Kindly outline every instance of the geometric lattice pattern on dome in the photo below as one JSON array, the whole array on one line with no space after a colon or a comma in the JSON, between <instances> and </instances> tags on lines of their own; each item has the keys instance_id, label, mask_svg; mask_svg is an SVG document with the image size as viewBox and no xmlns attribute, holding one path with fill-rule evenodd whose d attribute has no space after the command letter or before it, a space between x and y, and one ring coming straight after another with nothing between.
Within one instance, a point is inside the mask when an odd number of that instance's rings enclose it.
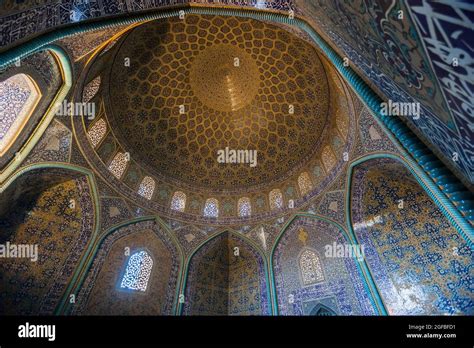
<instances>
[{"instance_id":1,"label":"geometric lattice pattern on dome","mask_svg":"<svg viewBox=\"0 0 474 348\"><path fill-rule=\"evenodd\" d=\"M108 169L117 179L121 178L127 166L127 162L129 161L129 157L126 153L118 152L110 164Z\"/></svg>"},{"instance_id":2,"label":"geometric lattice pattern on dome","mask_svg":"<svg viewBox=\"0 0 474 348\"><path fill-rule=\"evenodd\" d=\"M140 185L138 190L138 194L145 198L149 200L152 198L155 187L155 180L148 176L146 176L142 181Z\"/></svg>"},{"instance_id":3,"label":"geometric lattice pattern on dome","mask_svg":"<svg viewBox=\"0 0 474 348\"><path fill-rule=\"evenodd\" d=\"M145 251L140 251L133 254L129 259L126 268L125 273L121 281L120 287L124 289L134 290L146 292L147 286L153 265L153 261L149 254Z\"/></svg>"},{"instance_id":4,"label":"geometric lattice pattern on dome","mask_svg":"<svg viewBox=\"0 0 474 348\"><path fill-rule=\"evenodd\" d=\"M219 213L219 203L217 199L213 198L208 198L210 199L207 199L205 204L204 209L203 215L206 217L218 217Z\"/></svg>"},{"instance_id":5,"label":"geometric lattice pattern on dome","mask_svg":"<svg viewBox=\"0 0 474 348\"><path fill-rule=\"evenodd\" d=\"M238 213L240 217L246 217L251 215L251 206L250 199L246 197L243 197L238 200Z\"/></svg>"},{"instance_id":6,"label":"geometric lattice pattern on dome","mask_svg":"<svg viewBox=\"0 0 474 348\"><path fill-rule=\"evenodd\" d=\"M317 254L313 251L309 249L305 249L301 255L299 260L299 264L303 285L310 285L324 280L324 276L320 260Z\"/></svg>"},{"instance_id":7,"label":"geometric lattice pattern on dome","mask_svg":"<svg viewBox=\"0 0 474 348\"><path fill-rule=\"evenodd\" d=\"M93 125L88 131L88 135L94 148L98 145L105 135L107 131L107 126L106 121L102 118L93 124Z\"/></svg>"},{"instance_id":8,"label":"geometric lattice pattern on dome","mask_svg":"<svg viewBox=\"0 0 474 348\"><path fill-rule=\"evenodd\" d=\"M186 194L180 191L176 191L173 195L171 203L171 209L174 210L184 212L186 204Z\"/></svg>"},{"instance_id":9,"label":"geometric lattice pattern on dome","mask_svg":"<svg viewBox=\"0 0 474 348\"><path fill-rule=\"evenodd\" d=\"M277 26L252 19L199 15L187 15L185 21L177 18L149 22L133 29L117 51L110 65L110 87L106 105L107 117L120 143L148 172L196 187L218 191L225 189L235 192L262 184L267 185L287 175L289 171L306 164L317 150L323 131L327 125L330 97L325 68L315 48L309 43ZM234 149L255 149L258 154L258 169L243 163L227 165L218 162L216 152L227 147ZM206 64L214 68L214 75L195 73ZM136 68L124 67L123 60L131 56ZM225 94L222 90L225 84L233 93ZM239 66L234 66L234 58L239 58ZM206 95L215 90L213 98ZM219 57L216 47L223 52ZM290 104L294 112L290 114Z\"/></svg>"},{"instance_id":10,"label":"geometric lattice pattern on dome","mask_svg":"<svg viewBox=\"0 0 474 348\"><path fill-rule=\"evenodd\" d=\"M278 189L274 189L269 193L269 197L270 205L271 210L284 208L283 207L283 200L281 191Z\"/></svg>"}]
</instances>

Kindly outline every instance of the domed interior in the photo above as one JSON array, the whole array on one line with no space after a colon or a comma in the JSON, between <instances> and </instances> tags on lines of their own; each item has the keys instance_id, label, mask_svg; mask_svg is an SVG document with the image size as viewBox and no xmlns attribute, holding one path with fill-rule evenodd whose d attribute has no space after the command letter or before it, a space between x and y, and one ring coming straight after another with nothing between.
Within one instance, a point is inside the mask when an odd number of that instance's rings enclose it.
<instances>
[{"instance_id":1,"label":"domed interior","mask_svg":"<svg viewBox=\"0 0 474 348\"><path fill-rule=\"evenodd\" d=\"M141 25L126 36L117 50L110 67L110 87L106 102L107 115L118 140L133 158L155 175L207 190L240 190L281 180L288 173L304 164L318 149L329 115L329 89L325 69L317 52L310 44L276 26L249 19L199 16L188 16L185 22L177 18ZM217 159L219 150L256 150L257 162L251 166L247 163L220 163ZM124 63L128 57L131 61L130 67Z\"/></svg>"}]
</instances>

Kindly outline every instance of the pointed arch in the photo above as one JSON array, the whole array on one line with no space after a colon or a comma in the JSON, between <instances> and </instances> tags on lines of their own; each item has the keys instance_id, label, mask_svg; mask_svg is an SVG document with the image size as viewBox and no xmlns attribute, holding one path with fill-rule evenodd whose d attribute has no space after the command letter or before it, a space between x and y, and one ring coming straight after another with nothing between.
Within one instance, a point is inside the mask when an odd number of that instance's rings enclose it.
<instances>
[{"instance_id":1,"label":"pointed arch","mask_svg":"<svg viewBox=\"0 0 474 348\"><path fill-rule=\"evenodd\" d=\"M218 278L226 283L221 288L223 294L227 294L222 301L221 314L230 315L268 315L273 313L271 298L271 281L269 277L267 260L263 251L253 240L232 230L224 230L201 242L191 253L187 260L181 292L187 298L193 298L193 286L200 284L200 292L205 289L201 286L204 282L196 282L196 276L201 276L214 268L211 262L215 261L215 265L224 265L223 269L217 270ZM232 291L232 287L239 288L232 293L240 293L243 297L240 306L245 306L250 298L259 300L260 305L255 307L249 306L248 311L253 313L241 312L242 308L238 308L237 300L228 297ZM188 301L180 306L180 315L194 315L201 311L206 311L205 305L199 305L193 301ZM242 284L241 278L258 275L258 283L254 278L245 280ZM247 286L250 293L245 293L242 288ZM211 287L217 290L217 284L213 283ZM197 265L202 263L206 264L197 269ZM205 312L200 315L213 314ZM258 272L255 272L255 267L258 267ZM225 259L225 264L221 263Z\"/></svg>"},{"instance_id":2,"label":"pointed arch","mask_svg":"<svg viewBox=\"0 0 474 348\"><path fill-rule=\"evenodd\" d=\"M2 116L0 119L0 156L6 152L15 141L18 136L34 111L40 100L42 95L36 83L31 76L23 73L19 73L8 78L0 83L0 110L2 110Z\"/></svg>"},{"instance_id":3,"label":"pointed arch","mask_svg":"<svg viewBox=\"0 0 474 348\"><path fill-rule=\"evenodd\" d=\"M78 182L77 186L82 191L80 195L81 199L66 200L66 203L71 204L68 209L71 211L72 207L85 207L82 213L89 212L89 218L83 220L84 225L79 227L80 235L78 233L78 238L83 241L83 244L68 255L68 259L75 261L71 263L66 263L67 267L62 270L58 284L64 284L64 287L53 287L48 301L44 301L41 308L42 313L57 314L57 308L65 302L65 296L62 292L67 293L72 285L67 281L77 272L81 270L82 260L87 254L91 245L97 240L98 231L100 224L99 200L95 177L91 171L85 168L75 165L60 163L37 163L20 168L4 182L0 184L0 195L14 196L9 190L15 191L15 185L18 184L24 187L24 182L31 184L33 180L25 178L30 174L41 172L47 173L46 177L37 176L39 185L32 185L35 187L39 187L53 183L62 182L69 180L74 180ZM23 184L17 182L23 180ZM87 189L88 195L84 194ZM80 179L84 178L85 182ZM22 199L26 198L22 195Z\"/></svg>"},{"instance_id":4,"label":"pointed arch","mask_svg":"<svg viewBox=\"0 0 474 348\"><path fill-rule=\"evenodd\" d=\"M345 241L345 243L355 243L352 235L347 233L340 224L322 216L308 213L297 213L290 219L285 224L275 239L270 254L270 261L269 265L270 277L272 280L272 294L274 313L278 315L280 313L279 302L288 300L281 295L281 287L277 287L277 277L280 273L276 268L276 260L275 262L277 248L281 243L283 236L296 236L303 245L307 246L306 238L302 238L296 233L289 233L288 230L298 219L303 218L311 219L325 223L328 226L337 227L330 233L335 233L336 229L340 234L341 241ZM358 274L361 282L361 287L367 291L368 299L376 314L383 315L387 315L387 311L378 291L372 276L366 264L364 258L360 261L355 262L354 275ZM296 284L298 281L298 275L296 275ZM293 255L299 255L296 251ZM298 265L297 261L293 267Z\"/></svg>"}]
</instances>

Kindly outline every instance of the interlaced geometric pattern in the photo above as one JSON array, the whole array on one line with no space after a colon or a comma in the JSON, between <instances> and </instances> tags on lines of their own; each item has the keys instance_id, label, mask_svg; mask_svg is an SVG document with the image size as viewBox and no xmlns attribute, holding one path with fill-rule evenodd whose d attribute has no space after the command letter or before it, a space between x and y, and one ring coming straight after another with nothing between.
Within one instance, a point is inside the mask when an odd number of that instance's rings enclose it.
<instances>
[{"instance_id":1,"label":"interlaced geometric pattern","mask_svg":"<svg viewBox=\"0 0 474 348\"><path fill-rule=\"evenodd\" d=\"M185 210L186 200L186 194L180 191L176 191L173 196L171 203L171 209L174 210L183 212Z\"/></svg>"},{"instance_id":2,"label":"interlaced geometric pattern","mask_svg":"<svg viewBox=\"0 0 474 348\"><path fill-rule=\"evenodd\" d=\"M97 93L100 87L101 81L100 75L91 81L87 84L83 91L83 102L89 102Z\"/></svg>"},{"instance_id":3,"label":"interlaced geometric pattern","mask_svg":"<svg viewBox=\"0 0 474 348\"><path fill-rule=\"evenodd\" d=\"M114 158L110 164L108 169L109 169L116 178L119 179L121 178L126 168L129 158L125 153L119 152Z\"/></svg>"},{"instance_id":4,"label":"interlaced geometric pattern","mask_svg":"<svg viewBox=\"0 0 474 348\"><path fill-rule=\"evenodd\" d=\"M41 96L30 77L24 74L17 74L0 83L0 108L1 112L0 123L0 152L6 149L19 131L34 107Z\"/></svg>"},{"instance_id":5,"label":"interlaced geometric pattern","mask_svg":"<svg viewBox=\"0 0 474 348\"><path fill-rule=\"evenodd\" d=\"M327 171L329 171L336 165L337 161L337 160L334 154L329 145L323 149L321 157L323 164Z\"/></svg>"},{"instance_id":6,"label":"interlaced geometric pattern","mask_svg":"<svg viewBox=\"0 0 474 348\"><path fill-rule=\"evenodd\" d=\"M281 209L283 206L283 200L281 191L279 189L275 189L271 191L269 195L270 206L271 210L277 209Z\"/></svg>"},{"instance_id":7,"label":"interlaced geometric pattern","mask_svg":"<svg viewBox=\"0 0 474 348\"><path fill-rule=\"evenodd\" d=\"M145 198L149 200L152 198L155 187L155 180L148 176L146 176L142 181L140 185L138 190L138 194Z\"/></svg>"},{"instance_id":8,"label":"interlaced geometric pattern","mask_svg":"<svg viewBox=\"0 0 474 348\"><path fill-rule=\"evenodd\" d=\"M298 183L300 190L301 194L304 195L310 191L312 187L312 185L311 181L307 172L303 172L298 178Z\"/></svg>"},{"instance_id":9,"label":"interlaced geometric pattern","mask_svg":"<svg viewBox=\"0 0 474 348\"><path fill-rule=\"evenodd\" d=\"M318 256L314 251L307 249L301 254L299 262L302 279L304 285L308 285L316 283L324 280L323 270Z\"/></svg>"},{"instance_id":10,"label":"interlaced geometric pattern","mask_svg":"<svg viewBox=\"0 0 474 348\"><path fill-rule=\"evenodd\" d=\"M239 199L238 204L238 212L240 217L244 217L252 215L251 214L251 206L250 199L246 197L243 197Z\"/></svg>"},{"instance_id":11,"label":"interlaced geometric pattern","mask_svg":"<svg viewBox=\"0 0 474 348\"><path fill-rule=\"evenodd\" d=\"M122 279L120 287L126 289L142 291L146 291L147 286L153 265L153 260L146 251L141 251L133 254L129 259L125 273Z\"/></svg>"},{"instance_id":12,"label":"interlaced geometric pattern","mask_svg":"<svg viewBox=\"0 0 474 348\"><path fill-rule=\"evenodd\" d=\"M89 129L88 134L89 137L94 148L95 147L100 143L100 142L105 135L107 131L107 125L105 120L104 119L100 119Z\"/></svg>"},{"instance_id":13,"label":"interlaced geometric pattern","mask_svg":"<svg viewBox=\"0 0 474 348\"><path fill-rule=\"evenodd\" d=\"M319 149L316 145L328 123L329 92L325 69L314 47L305 41L271 24L244 18L190 15L184 20L175 18L147 23L132 30L118 50L111 65L109 96L106 106L110 123L119 141L130 154L150 172L200 188L238 190L261 184L265 185L282 178L297 165L301 165ZM227 147L234 149L256 149L258 154L258 171L244 162L226 166L216 160L216 152ZM123 60L134 55L138 65L132 69L123 65Z\"/></svg>"},{"instance_id":14,"label":"interlaced geometric pattern","mask_svg":"<svg viewBox=\"0 0 474 348\"><path fill-rule=\"evenodd\" d=\"M204 209L204 216L207 217L218 217L219 213L219 208L217 199L213 198L210 198L206 200L206 201Z\"/></svg>"}]
</instances>

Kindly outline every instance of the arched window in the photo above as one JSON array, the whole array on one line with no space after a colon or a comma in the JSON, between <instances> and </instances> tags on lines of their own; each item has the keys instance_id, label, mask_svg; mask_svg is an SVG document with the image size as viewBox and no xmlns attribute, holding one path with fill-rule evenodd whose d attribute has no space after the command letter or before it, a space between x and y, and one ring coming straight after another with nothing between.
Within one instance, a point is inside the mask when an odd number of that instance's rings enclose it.
<instances>
[{"instance_id":1,"label":"arched window","mask_svg":"<svg viewBox=\"0 0 474 348\"><path fill-rule=\"evenodd\" d=\"M17 74L0 83L0 109L1 113L0 122L0 156L2 156L14 142L33 112L41 97L41 94L36 84L28 75L22 74Z\"/></svg>"},{"instance_id":2,"label":"arched window","mask_svg":"<svg viewBox=\"0 0 474 348\"><path fill-rule=\"evenodd\" d=\"M83 90L83 102L89 102L97 93L100 87L101 81L100 75L88 83Z\"/></svg>"},{"instance_id":3,"label":"arched window","mask_svg":"<svg viewBox=\"0 0 474 348\"><path fill-rule=\"evenodd\" d=\"M106 121L102 118L95 122L92 126L88 131L88 135L90 139L93 146L94 148L98 145L105 135L107 131L107 125Z\"/></svg>"},{"instance_id":4,"label":"arched window","mask_svg":"<svg viewBox=\"0 0 474 348\"><path fill-rule=\"evenodd\" d=\"M138 194L145 198L149 200L152 198L155 187L155 180L148 176L146 176L142 181L140 185L138 190Z\"/></svg>"},{"instance_id":5,"label":"arched window","mask_svg":"<svg viewBox=\"0 0 474 348\"><path fill-rule=\"evenodd\" d=\"M238 200L238 213L240 217L246 217L251 215L251 206L250 199L246 197L243 197Z\"/></svg>"},{"instance_id":6,"label":"arched window","mask_svg":"<svg viewBox=\"0 0 474 348\"><path fill-rule=\"evenodd\" d=\"M281 209L283 206L283 200L281 191L279 189L275 189L271 191L269 195L270 206L271 210L276 209Z\"/></svg>"},{"instance_id":7,"label":"arched window","mask_svg":"<svg viewBox=\"0 0 474 348\"><path fill-rule=\"evenodd\" d=\"M336 315L335 311L328 307L322 304L318 304L311 310L310 315L313 316L336 316Z\"/></svg>"},{"instance_id":8,"label":"arched window","mask_svg":"<svg viewBox=\"0 0 474 348\"><path fill-rule=\"evenodd\" d=\"M148 282L150 277L153 265L153 261L149 254L145 251L140 251L131 255L128 261L125 272L121 281L120 287L124 289L143 291L146 291Z\"/></svg>"},{"instance_id":9,"label":"arched window","mask_svg":"<svg viewBox=\"0 0 474 348\"><path fill-rule=\"evenodd\" d=\"M218 217L219 213L219 204L217 199L213 198L210 198L206 200L206 201L204 209L204 216L207 217Z\"/></svg>"},{"instance_id":10,"label":"arched window","mask_svg":"<svg viewBox=\"0 0 474 348\"><path fill-rule=\"evenodd\" d=\"M171 209L174 210L184 212L186 204L186 194L180 191L176 191L173 196L172 198L171 205Z\"/></svg>"},{"instance_id":11,"label":"arched window","mask_svg":"<svg viewBox=\"0 0 474 348\"><path fill-rule=\"evenodd\" d=\"M303 172L298 178L298 184L300 189L301 195L304 195L310 191L312 187L312 184L308 173L307 172Z\"/></svg>"},{"instance_id":12,"label":"arched window","mask_svg":"<svg viewBox=\"0 0 474 348\"><path fill-rule=\"evenodd\" d=\"M120 179L125 171L128 162L130 158L129 157L126 153L118 152L110 164L108 168L114 176L118 179Z\"/></svg>"},{"instance_id":13,"label":"arched window","mask_svg":"<svg viewBox=\"0 0 474 348\"><path fill-rule=\"evenodd\" d=\"M335 166L337 161L335 156L332 150L328 144L324 149L323 149L321 157L323 164L325 168L328 172Z\"/></svg>"},{"instance_id":14,"label":"arched window","mask_svg":"<svg viewBox=\"0 0 474 348\"><path fill-rule=\"evenodd\" d=\"M316 252L306 248L300 256L299 263L302 281L304 285L308 285L323 281L324 277L321 263L319 258Z\"/></svg>"}]
</instances>

